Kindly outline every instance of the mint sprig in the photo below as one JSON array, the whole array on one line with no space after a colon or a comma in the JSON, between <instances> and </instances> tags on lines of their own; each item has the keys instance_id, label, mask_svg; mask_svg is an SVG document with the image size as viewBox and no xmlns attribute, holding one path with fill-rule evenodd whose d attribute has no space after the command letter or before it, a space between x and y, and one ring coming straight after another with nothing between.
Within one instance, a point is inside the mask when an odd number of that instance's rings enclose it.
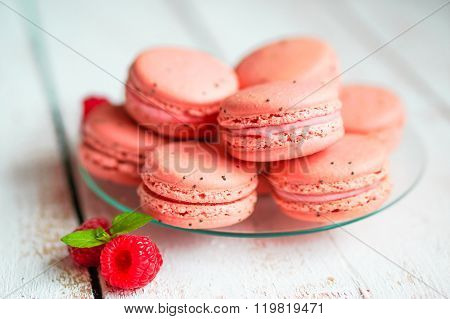
<instances>
[{"instance_id":1,"label":"mint sprig","mask_svg":"<svg viewBox=\"0 0 450 319\"><path fill-rule=\"evenodd\" d=\"M152 220L151 216L145 214L134 212L124 212L114 218L109 233L101 227L95 229L91 229L75 231L66 235L61 238L62 242L69 246L79 248L89 248L99 246L104 244L116 237L133 231L143 226Z\"/></svg>"}]
</instances>

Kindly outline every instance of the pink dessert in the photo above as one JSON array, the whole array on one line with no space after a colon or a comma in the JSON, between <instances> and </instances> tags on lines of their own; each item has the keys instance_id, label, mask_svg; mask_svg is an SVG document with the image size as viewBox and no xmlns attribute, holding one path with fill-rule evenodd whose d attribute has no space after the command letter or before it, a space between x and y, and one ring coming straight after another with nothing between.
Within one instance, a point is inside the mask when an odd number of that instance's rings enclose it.
<instances>
[{"instance_id":1,"label":"pink dessert","mask_svg":"<svg viewBox=\"0 0 450 319\"><path fill-rule=\"evenodd\" d=\"M141 174L142 183L138 190L143 210L164 223L178 227L200 229L222 227L238 223L252 214L256 200L256 190L258 179L254 165L247 165L227 157L223 149L217 145L194 142L173 142L156 148L153 152L149 153Z\"/></svg>"},{"instance_id":2,"label":"pink dessert","mask_svg":"<svg viewBox=\"0 0 450 319\"><path fill-rule=\"evenodd\" d=\"M238 85L237 78L232 68L228 66L206 53L189 49L169 47L151 49L140 54L131 66L126 87L126 110L138 123L164 135L179 138L203 137L207 134L214 134L216 119L220 103L227 97L236 92Z\"/></svg>"},{"instance_id":3,"label":"pink dessert","mask_svg":"<svg viewBox=\"0 0 450 319\"><path fill-rule=\"evenodd\" d=\"M336 87L332 86L322 86L317 83L298 83L294 81L280 81L254 86L240 91L224 101L218 119L222 132L221 136L227 147L230 154L239 159L256 162L266 162L290 159L309 155L319 151L333 144L343 136L344 132L340 111L341 105Z\"/></svg>"},{"instance_id":4,"label":"pink dessert","mask_svg":"<svg viewBox=\"0 0 450 319\"><path fill-rule=\"evenodd\" d=\"M337 78L339 71L338 61L334 50L327 44L319 39L303 37L285 39L271 43L258 49L247 56L240 62L236 69L241 88L252 86L269 82L284 80L295 80L298 82L320 82L325 83ZM335 80L335 85L339 82Z\"/></svg>"},{"instance_id":5,"label":"pink dessert","mask_svg":"<svg viewBox=\"0 0 450 319\"><path fill-rule=\"evenodd\" d=\"M152 133L141 128L129 118L123 107L119 106L115 106L106 103L97 106L88 113L82 127L82 141L79 147L79 158L83 167L96 177L124 185L138 185L140 181L139 171L144 161L144 152L152 149L157 145L164 143L163 139Z\"/></svg>"},{"instance_id":6,"label":"pink dessert","mask_svg":"<svg viewBox=\"0 0 450 319\"><path fill-rule=\"evenodd\" d=\"M405 109L399 98L392 91L380 87L365 85L347 85L342 88L340 95L341 100L343 104L342 111L342 115L346 132L367 135L375 137L382 141L389 151L393 150L397 147L401 140L405 119Z\"/></svg>"},{"instance_id":7,"label":"pink dessert","mask_svg":"<svg viewBox=\"0 0 450 319\"><path fill-rule=\"evenodd\" d=\"M268 174L268 178L273 186L275 199L284 213L294 218L307 221L315 221L331 223L357 217L371 212L379 208L388 197L391 187L388 176L387 154L383 144L374 138L359 135L347 134L338 142L325 150L309 156L288 161L273 163Z\"/></svg>"}]
</instances>

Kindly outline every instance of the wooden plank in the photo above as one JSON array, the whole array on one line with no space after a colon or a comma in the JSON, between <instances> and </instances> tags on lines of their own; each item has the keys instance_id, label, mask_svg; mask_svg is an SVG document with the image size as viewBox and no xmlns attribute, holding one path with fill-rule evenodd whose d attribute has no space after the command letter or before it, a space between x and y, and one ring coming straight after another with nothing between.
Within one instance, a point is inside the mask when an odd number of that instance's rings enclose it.
<instances>
[{"instance_id":1,"label":"wooden plank","mask_svg":"<svg viewBox=\"0 0 450 319\"><path fill-rule=\"evenodd\" d=\"M24 31L26 27L24 20L3 6L0 6L0 18L2 25L0 32L3 47L8 50L2 50L0 62L0 99L3 105L0 120L0 173L0 200L2 207L0 214L2 221L1 243L2 261L0 265L0 296L11 298L92 298L90 279L86 271L73 265L67 255L66 247L58 240L61 236L76 227L77 221L72 206L59 156L55 133L51 120L48 106L30 50L29 43Z\"/></svg>"},{"instance_id":2,"label":"wooden plank","mask_svg":"<svg viewBox=\"0 0 450 319\"><path fill-rule=\"evenodd\" d=\"M434 187L443 169L448 170L438 154L443 144L448 143L449 128L438 112L428 107L432 97L418 93L413 82L404 80L404 75L391 65L397 61L391 61L380 52L345 74L344 80L352 82L360 81L376 83L394 88L406 102L410 113L410 121L421 129L433 161L424 181L416 193L389 210L390 217L381 215L347 227L351 231L369 242L418 276L423 276L424 280L440 291L448 292L448 278L443 278L443 267L449 267L449 262L438 243L449 243L449 237L441 223L450 219L445 212L450 203L443 194L446 189ZM361 41L365 34L354 37L360 25L351 24L350 14L339 9L340 5L333 2L283 2L284 6L280 6L278 2L266 2L246 1L245 4L230 1L226 4L210 1L208 6L200 1L195 1L213 36L228 41L221 47L228 48L230 60L234 60L240 55L239 50L246 46L254 46L256 41L262 42L289 34L303 34L319 36L330 42L336 49L341 58L343 69L346 69L369 54L382 43L368 40ZM361 293L360 297L416 297L439 296L438 294L388 262L347 235L337 230L329 233L342 258L330 259L330 263L334 264L344 261L351 275L344 286L356 286ZM415 240L415 245L406 250L403 243L392 244L394 234L400 237L408 237L410 227L418 227L423 235ZM427 224L422 224L424 211L430 211L429 202L433 202L431 211L438 216L438 220L427 220ZM333 277L338 277L342 272L341 268L333 272ZM437 230L430 236L424 236L430 229ZM421 119L425 117L434 120L427 124ZM387 3L382 3L383 10L390 11ZM243 17L251 11L251 22ZM233 27L225 27L233 16ZM439 266L429 262L434 259L440 261ZM381 14L377 25L384 25ZM387 236L379 236L380 231L386 231ZM421 242L429 241L435 244L430 246ZM429 199L429 201L422 200L417 194ZM436 191L441 195L436 202Z\"/></svg>"},{"instance_id":3,"label":"wooden plank","mask_svg":"<svg viewBox=\"0 0 450 319\"><path fill-rule=\"evenodd\" d=\"M52 0L38 3L45 28L68 46L78 51L79 55L49 37L43 37L49 49L56 85L55 89L58 93L59 105L64 106L63 111L65 123L71 142L75 144L78 139L78 130L81 111L80 103L84 96L94 93L107 95L114 101L118 103L123 102L124 88L122 81L126 80L129 65L137 54L145 48L156 45L178 45L193 46L192 39L182 25L169 13L170 9L163 1L139 2L131 5L126 1L119 1L113 5L108 1L78 1L74 3L66 3L59 1Z\"/></svg>"},{"instance_id":4,"label":"wooden plank","mask_svg":"<svg viewBox=\"0 0 450 319\"><path fill-rule=\"evenodd\" d=\"M433 102L432 106L440 108L446 118L450 120L450 92L448 88L450 84L450 62L448 58L450 54L450 42L447 38L450 30L450 5L442 6L446 1L438 0L424 2L420 1L408 2L408 6L398 1L390 3L388 7L382 2L364 1L348 2L348 8L354 18L354 23L364 22L362 28L354 29L354 34L361 39L372 42L386 41L388 38L405 30L437 9L441 9L404 34L391 44L385 52L386 61L399 73L410 86L415 88L421 94L427 96L428 100Z\"/></svg>"},{"instance_id":5,"label":"wooden plank","mask_svg":"<svg viewBox=\"0 0 450 319\"><path fill-rule=\"evenodd\" d=\"M118 2L113 6L108 1L98 2L94 5L89 1L82 1L75 4L63 3L57 1L39 2L45 28L50 32L83 55L109 72L114 76L124 81L127 75L128 67L135 55L145 48L154 45L176 45L195 46L192 38L175 16L171 14L171 9L163 1L143 2L130 6L126 1ZM49 48L60 105L64 105L63 114L65 123L74 150L78 139L78 133L80 113L80 101L84 96L93 92L107 95L117 102L122 102L124 89L123 84L89 63L83 58L47 37L45 41ZM98 200L81 182L80 187L83 210L87 217L103 215L110 217L116 212ZM105 296L120 296L105 285L103 291ZM62 24L59 16L53 12L71 12ZM130 24L131 16L134 22Z\"/></svg>"},{"instance_id":6,"label":"wooden plank","mask_svg":"<svg viewBox=\"0 0 450 319\"><path fill-rule=\"evenodd\" d=\"M449 267L449 253L444 251L442 244L446 245L450 244L450 236L443 226L450 222L447 212L450 206L450 202L445 194L448 186L440 187L443 175L450 176L450 169L445 160L450 154L450 150L441 146L450 143L450 129L448 125L448 92L440 86L449 84L448 71L445 76L449 61L445 58L450 44L439 38L449 21L445 17L446 8L403 35L380 52L376 59L390 69L386 74L386 81L392 82L388 85L395 89L404 100L410 114L409 121L421 134L425 144L429 162L422 182L410 196L391 209L392 212L388 224L385 219L372 227L361 229L356 224L347 228L354 233L370 240L370 244L382 251L418 277L448 297L450 278L445 275L445 269ZM420 3L416 2L407 6L400 6L398 2L380 3L365 1L349 3L348 7L336 5L333 17L342 23L343 30L353 36L355 41L362 43L369 48L377 47L428 14L440 4L435 2ZM403 295L410 297L443 297L408 274L400 272L394 277L391 272L384 271L368 265L368 259L357 259L364 251L345 249L346 255L351 255L360 265L360 269L366 269L368 277L372 277L371 284L374 296ZM377 236L380 229L386 234L396 234L395 238L391 236ZM387 285L377 278L390 278ZM347 247L344 241L341 247ZM378 68L379 64L372 67Z\"/></svg>"},{"instance_id":7,"label":"wooden plank","mask_svg":"<svg viewBox=\"0 0 450 319\"><path fill-rule=\"evenodd\" d=\"M348 287L347 282L351 279L345 269L345 265L341 262L339 282L328 276L336 266L324 263L321 255L316 252L333 248L332 244L326 236L314 236L274 240L257 240L214 238L165 230L161 228L149 227L146 233L150 233L160 246L166 259L165 266L154 283L142 290L125 296L132 297L200 297L206 295L218 297L239 297L278 296L282 297L297 296L343 296L350 297L359 295L359 289L354 285ZM56 76L65 85L57 88L64 101L60 104L70 106L66 110L67 126L78 116L74 110L78 110L77 100L79 100L81 93L105 84L111 85L111 79L70 53L49 41L49 45L52 50L52 60L55 64ZM89 47L83 47L83 43L95 43L97 38L103 38L102 47L115 46L115 39L110 39L99 30L95 33L88 33L81 39L77 33L67 27L75 28L77 19L81 18L71 14L73 20L63 29L57 24L51 25L55 18L46 14L45 20L47 29L59 32L59 36L82 52L89 51ZM198 28L190 29L189 24L196 16L189 16L182 21L189 25L179 25L178 15L183 9L173 8L175 16L162 7L158 9L159 22L164 21L163 26L171 25L172 28L178 28L184 32L198 31ZM108 215L112 211L90 194L83 191L86 207L91 213ZM132 55L123 53L131 47L142 46L132 42L129 47L125 46L116 49L114 54L126 56L111 64L111 68L122 68L123 78ZM156 33L150 39L157 45L165 41L163 36L149 26L147 20L142 20L137 29ZM297 252L290 252L291 248L302 247L299 243L307 241L315 248L306 258L299 258ZM86 4L80 12L94 20L100 19L97 15L101 14L112 18L116 16L113 12L105 13L97 8L91 12ZM296 280L292 281L293 275L297 270L295 265L300 263L304 264L302 272L306 272L309 278L305 281ZM106 89L114 95L123 93L121 85L113 81L114 87ZM105 298L123 296L120 292L111 291L104 285ZM173 41L187 45L197 44L187 36ZM87 81L80 84L80 72L89 74ZM202 48L213 51L214 47L211 43L204 43ZM239 260L242 268L229 272ZM177 271L176 265L181 265L189 271ZM266 266L267 260L263 255L270 255L271 265ZM105 50L98 47L94 54L100 55ZM281 275L287 265L289 269L289 274ZM228 246L239 247L239 251L230 250ZM138 43L143 40L136 36L132 39ZM77 124L72 124L74 136L77 129ZM316 267L323 268L324 272L315 272ZM137 7L136 11L145 12L145 8ZM216 278L216 274L222 274L223 279ZM120 5L113 10L122 11ZM322 237L322 240L305 239ZM122 30L123 26L115 24L117 28ZM113 24L104 20L103 24ZM201 280L203 276L208 276L206 280ZM339 260L338 253L334 257ZM43 12L50 11L43 8Z\"/></svg>"},{"instance_id":8,"label":"wooden plank","mask_svg":"<svg viewBox=\"0 0 450 319\"><path fill-rule=\"evenodd\" d=\"M154 282L144 289L131 293L117 292L104 285L104 296L108 298L131 297L170 298L175 297L198 298L207 296L220 298L259 297L322 297L329 298L350 297L437 297L436 293L340 230L314 235L273 239L238 239L207 237L149 226L144 232L151 235L161 248L165 261L164 267ZM360 41L342 21L348 18L331 2L320 2L274 1L207 1L178 2L169 6L162 2L141 3L130 6L122 1L113 6L106 2L96 3L94 8L87 0L74 4L51 1L40 4L46 28L120 79L125 79L127 67L135 54L144 47L168 43L193 46L208 50L232 63L254 46L277 37L301 33L323 37L336 47L345 68L367 55L373 48L370 43ZM448 253L443 248L450 240L444 228L449 218L444 212L448 210L449 202L444 195L448 180L448 170L438 146L448 144L448 128L435 109L426 109L429 99L416 92L395 69L384 60L375 56L345 75L346 81L369 81L394 87L406 102L409 108L411 123L417 124L426 140L432 163L420 187L409 197L383 214L348 227L350 231L438 289L444 291L450 287L448 280L441 275L448 266ZM71 140L75 143L78 131L79 99L91 90L106 93L119 102L124 94L121 84L55 42L48 39L61 105L65 105L64 113ZM110 215L115 212L82 187L84 208L89 215L103 214ZM70 12L63 21L53 12ZM429 126L422 120L424 116L434 124ZM432 211L432 217L424 215L423 211ZM436 189L436 183L443 186Z\"/></svg>"}]
</instances>

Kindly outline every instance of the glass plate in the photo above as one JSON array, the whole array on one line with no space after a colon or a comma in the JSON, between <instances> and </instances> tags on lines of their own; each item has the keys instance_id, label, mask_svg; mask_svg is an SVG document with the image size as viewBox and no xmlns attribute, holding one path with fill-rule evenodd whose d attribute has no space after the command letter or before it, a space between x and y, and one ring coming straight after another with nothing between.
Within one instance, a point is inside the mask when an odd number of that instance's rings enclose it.
<instances>
[{"instance_id":1,"label":"glass plate","mask_svg":"<svg viewBox=\"0 0 450 319\"><path fill-rule=\"evenodd\" d=\"M328 230L361 220L385 210L396 203L408 194L419 181L425 168L425 149L418 136L411 128L406 128L401 145L397 149L391 156L390 167L391 180L394 186L389 200L385 202L381 208L370 213L352 219L336 222L330 220L329 224L298 221L281 213L272 198L268 195L259 197L255 211L249 218L238 224L227 227L206 230L184 229L164 224L155 220L151 222L168 228L197 233L220 236L257 238L255 237L273 237L305 234ZM80 166L80 173L89 188L107 203L120 211L132 211L139 207L139 200L135 188L120 186L94 178L85 169Z\"/></svg>"}]
</instances>

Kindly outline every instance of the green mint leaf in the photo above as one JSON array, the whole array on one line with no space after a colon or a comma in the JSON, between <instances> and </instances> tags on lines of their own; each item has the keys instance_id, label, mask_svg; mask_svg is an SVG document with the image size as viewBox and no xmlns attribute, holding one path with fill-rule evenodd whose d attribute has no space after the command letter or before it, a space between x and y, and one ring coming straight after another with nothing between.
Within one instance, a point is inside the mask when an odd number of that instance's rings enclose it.
<instances>
[{"instance_id":1,"label":"green mint leaf","mask_svg":"<svg viewBox=\"0 0 450 319\"><path fill-rule=\"evenodd\" d=\"M101 245L105 243L105 235L102 233L105 232L109 236L104 230L104 229L100 227L96 229L81 230L73 232L61 238L61 241L68 245L72 247L81 248L88 248L97 246Z\"/></svg>"},{"instance_id":2,"label":"green mint leaf","mask_svg":"<svg viewBox=\"0 0 450 319\"><path fill-rule=\"evenodd\" d=\"M125 212L115 217L112 223L112 227L110 228L110 232L112 236L122 235L123 234L128 233L137 229L143 226L153 219L152 217L146 214L139 213L135 212Z\"/></svg>"},{"instance_id":3,"label":"green mint leaf","mask_svg":"<svg viewBox=\"0 0 450 319\"><path fill-rule=\"evenodd\" d=\"M111 240L111 236L101 227L95 229L95 235L96 239L103 242L104 243L106 243Z\"/></svg>"}]
</instances>

